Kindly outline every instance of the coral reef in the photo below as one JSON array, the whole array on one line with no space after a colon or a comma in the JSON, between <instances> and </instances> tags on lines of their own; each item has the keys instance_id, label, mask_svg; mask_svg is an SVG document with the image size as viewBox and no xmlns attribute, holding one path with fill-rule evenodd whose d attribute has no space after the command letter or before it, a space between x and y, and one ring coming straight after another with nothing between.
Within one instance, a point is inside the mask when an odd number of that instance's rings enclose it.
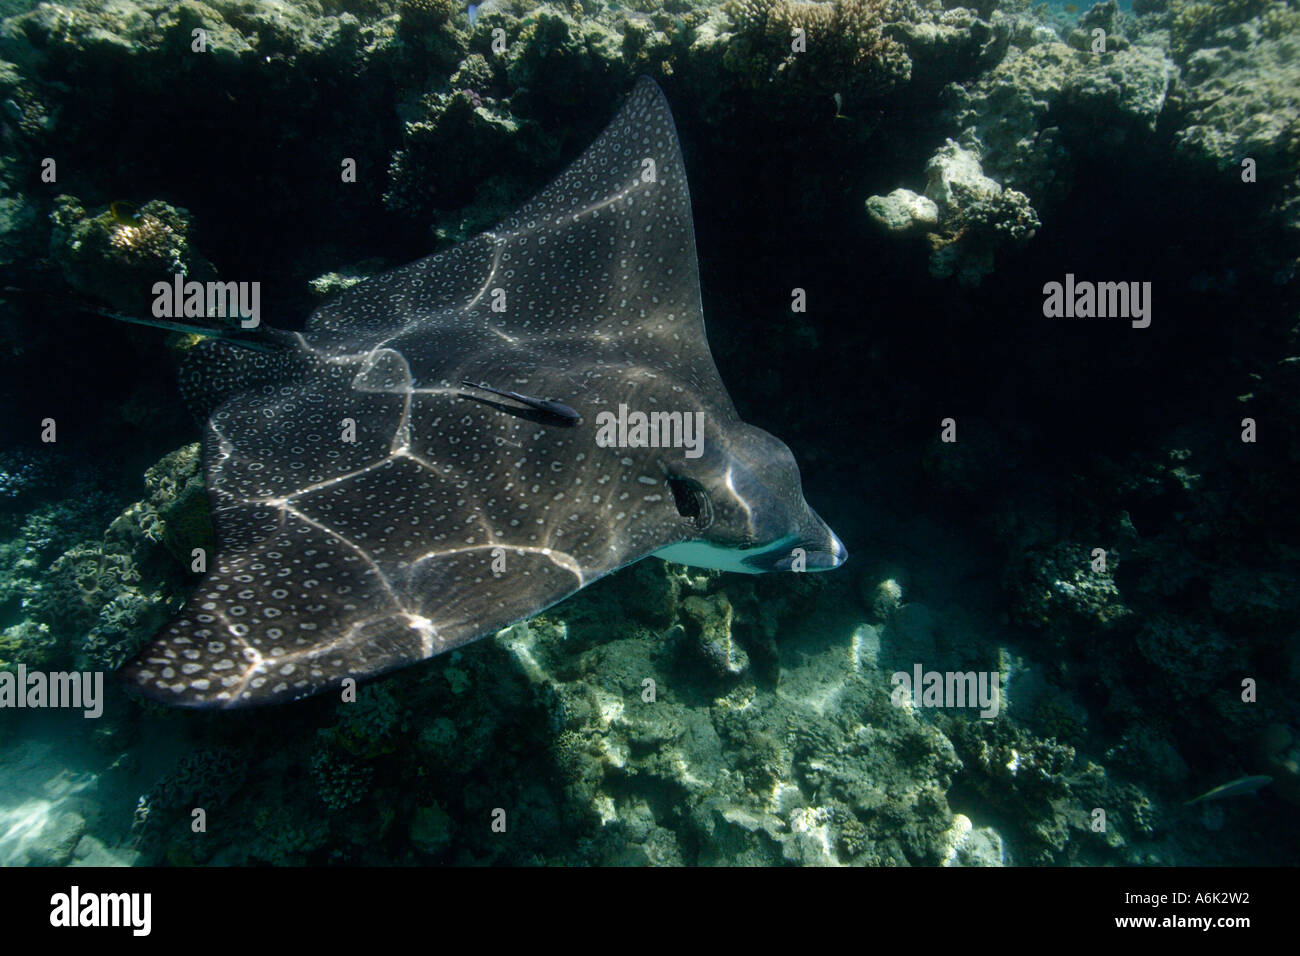
<instances>
[{"instance_id":1,"label":"coral reef","mask_svg":"<svg viewBox=\"0 0 1300 956\"><path fill-rule=\"evenodd\" d=\"M900 233L918 232L938 225L938 208L932 199L900 187L885 196L872 196L866 201L867 210L873 221L889 232Z\"/></svg>"},{"instance_id":2,"label":"coral reef","mask_svg":"<svg viewBox=\"0 0 1300 956\"><path fill-rule=\"evenodd\" d=\"M1277 4L1267 0L1222 0L1216 3L1200 2L1196 0L1175 0L1168 5L1171 51L1181 62L1185 62L1195 53L1217 45L1221 32L1267 13L1283 14L1288 8L1288 4Z\"/></svg>"},{"instance_id":3,"label":"coral reef","mask_svg":"<svg viewBox=\"0 0 1300 956\"><path fill-rule=\"evenodd\" d=\"M29 518L20 537L8 547L12 553L21 548L22 557L12 562L8 587L13 597L20 598L25 620L6 633L8 640L30 652L51 663L76 663L79 668L113 670L122 663L179 607L194 548L212 548L211 532L197 443L168 455L145 473L147 498L128 507L99 538L83 539L54 555L51 545L84 535L86 517L103 507L103 500L95 495L69 514L65 509L41 509ZM58 522L45 533L51 537L32 539L50 516Z\"/></svg>"},{"instance_id":4,"label":"coral reef","mask_svg":"<svg viewBox=\"0 0 1300 956\"><path fill-rule=\"evenodd\" d=\"M1294 186L1300 155L1300 45L1300 10L1288 5L1260 3L1253 7L1267 7L1267 13L1241 25L1210 31L1205 45L1180 49L1175 31L1174 53L1182 65L1186 122L1175 136L1181 153L1213 168L1239 167L1245 157L1257 161L1261 180L1288 180ZM1220 11L1238 4L1191 4L1192 8Z\"/></svg>"},{"instance_id":5,"label":"coral reef","mask_svg":"<svg viewBox=\"0 0 1300 956\"><path fill-rule=\"evenodd\" d=\"M1076 619L1089 627L1103 629L1112 626L1130 615L1131 611L1125 604L1116 583L1119 559L1115 551L1106 552L1106 570L1099 569L1092 549L1073 543L1060 543L1042 552L1032 551L1026 554L1026 566L1009 572L1008 588L1013 595L1015 612L1025 624L1059 626L1064 619Z\"/></svg>"},{"instance_id":6,"label":"coral reef","mask_svg":"<svg viewBox=\"0 0 1300 956\"><path fill-rule=\"evenodd\" d=\"M521 152L514 147L520 126L509 114L501 112L495 101L463 88L450 94L432 93L421 98L418 110L419 118L406 122L402 148L395 153L389 169L390 187L383 199L388 207L414 217L426 218L440 209L463 207L486 191L489 195L500 177L510 171L509 156ZM461 226L456 235L464 237L486 229L504 209L489 207ZM485 178L477 160L486 154L497 158L490 178ZM430 177L431 167L444 171L442 175Z\"/></svg>"},{"instance_id":7,"label":"coral reef","mask_svg":"<svg viewBox=\"0 0 1300 956\"><path fill-rule=\"evenodd\" d=\"M733 637L732 630L733 609L725 594L718 592L707 597L695 595L687 597L682 603L682 612L689 623L687 632L697 643L702 656L719 675L738 676L744 673L749 667L748 655Z\"/></svg>"},{"instance_id":8,"label":"coral reef","mask_svg":"<svg viewBox=\"0 0 1300 956\"><path fill-rule=\"evenodd\" d=\"M197 442L170 453L146 470L144 477L147 498L129 507L110 527L110 533L128 539L139 533L149 543L161 543L181 564L190 565L194 560L193 550L200 547L209 555L213 552L214 544L201 465L202 450Z\"/></svg>"},{"instance_id":9,"label":"coral reef","mask_svg":"<svg viewBox=\"0 0 1300 956\"><path fill-rule=\"evenodd\" d=\"M412 844L421 852L434 857L444 851L452 842L453 820L439 804L435 803L429 806L417 808L412 816L408 832Z\"/></svg>"},{"instance_id":10,"label":"coral reef","mask_svg":"<svg viewBox=\"0 0 1300 956\"><path fill-rule=\"evenodd\" d=\"M316 785L316 791L323 803L332 810L344 810L363 800L370 790L374 775L373 768L357 761L338 756L326 748L321 748L311 759L311 773Z\"/></svg>"},{"instance_id":11,"label":"coral reef","mask_svg":"<svg viewBox=\"0 0 1300 956\"><path fill-rule=\"evenodd\" d=\"M910 80L912 65L903 45L887 34L886 27L899 15L888 0L732 0L726 8L734 23L737 38L726 49L723 63L745 83L762 88L776 87L785 95L831 95L837 93L852 102L886 93Z\"/></svg>"},{"instance_id":12,"label":"coral reef","mask_svg":"<svg viewBox=\"0 0 1300 956\"><path fill-rule=\"evenodd\" d=\"M47 623L28 620L6 627L0 634L0 670L14 670L20 663L30 668L41 668L56 658L58 640L51 632Z\"/></svg>"},{"instance_id":13,"label":"coral reef","mask_svg":"<svg viewBox=\"0 0 1300 956\"><path fill-rule=\"evenodd\" d=\"M1101 151L1138 150L1150 136L1164 111L1179 71L1159 47L1133 44L1114 33L1114 4L1098 4L1080 23L1109 31L1107 52L1095 54L1087 42L1076 50L1048 31L1020 28L1017 32L1004 18L995 22L1015 35L995 66L974 80L951 83L943 93L956 135L932 155L927 167L927 196L939 203L939 228L930 232L931 272L937 276L954 275L971 285L993 271L996 250L1028 241L1041 224L1035 207L1050 210L1072 189L1072 166ZM954 179L967 187L961 193L974 201L954 218L947 182ZM869 207L883 208L884 196L868 199Z\"/></svg>"},{"instance_id":14,"label":"coral reef","mask_svg":"<svg viewBox=\"0 0 1300 956\"><path fill-rule=\"evenodd\" d=\"M72 489L73 494L63 502L38 504L6 540L0 542L0 607L4 608L6 624L0 635L0 669L8 669L21 662L31 667L66 662L80 626L88 624L80 589L66 601L47 598L51 585L49 568L68 549L76 549L88 521L94 522L107 506L104 495L83 485ZM33 478L43 483L60 477L61 469L47 461L29 464ZM86 586L97 589L97 582L89 579ZM20 493L35 494L35 488Z\"/></svg>"},{"instance_id":15,"label":"coral reef","mask_svg":"<svg viewBox=\"0 0 1300 956\"><path fill-rule=\"evenodd\" d=\"M338 719L335 725L321 733L329 742L353 756L366 759L393 752L398 746L400 736L407 728L405 711L388 686L380 685L366 688L359 692L356 701L338 704Z\"/></svg>"},{"instance_id":16,"label":"coral reef","mask_svg":"<svg viewBox=\"0 0 1300 956\"><path fill-rule=\"evenodd\" d=\"M1100 863L1117 860L1132 864L1146 863L1149 848L1142 845L1159 831L1159 822L1152 813L1150 800L1137 788L1110 780L1099 765L1078 760L1074 749L1055 740L1038 738L1008 723L982 721L948 726L963 767L962 785L973 789L999 818L1011 821L1015 831L1008 833L1017 850L1016 862L1026 864Z\"/></svg>"},{"instance_id":17,"label":"coral reef","mask_svg":"<svg viewBox=\"0 0 1300 956\"><path fill-rule=\"evenodd\" d=\"M117 203L92 217L75 197L60 194L51 215L51 258L58 264L71 288L105 301L132 315L152 315L152 284L178 274L202 281L216 277L212 266L193 249L188 236L190 228L188 212L154 199L136 208Z\"/></svg>"},{"instance_id":18,"label":"coral reef","mask_svg":"<svg viewBox=\"0 0 1300 956\"><path fill-rule=\"evenodd\" d=\"M950 140L932 158L926 168L928 180L926 195L938 209L940 230L931 234L931 273L940 278L956 273L961 281L973 285L993 270L993 259L999 248L1023 244L1032 238L1041 224L1027 197L1017 190L1004 188L984 175L976 156Z\"/></svg>"},{"instance_id":19,"label":"coral reef","mask_svg":"<svg viewBox=\"0 0 1300 956\"><path fill-rule=\"evenodd\" d=\"M26 151L24 147L48 129L51 119L15 64L0 59L0 100L4 105L0 120L0 265L6 265L35 251L36 233L33 229L38 217L37 205L24 194L21 158Z\"/></svg>"},{"instance_id":20,"label":"coral reef","mask_svg":"<svg viewBox=\"0 0 1300 956\"><path fill-rule=\"evenodd\" d=\"M679 667L672 645L634 632L593 648L552 676L544 664L535 679L552 688L554 723L563 727L556 746L570 801L593 823L603 821L598 857L606 862L795 863L805 864L939 862L951 818L943 798L944 779L958 767L945 740L909 711L892 706L883 684L858 671L842 648L829 647L799 664L780 654L781 693L721 669L731 680L693 690L663 669ZM687 592L680 605L683 616L725 622L727 608ZM547 661L558 651L531 634L527 647L533 661ZM744 641L755 625L736 627L734 620L730 639ZM647 700L644 677L653 675L656 694Z\"/></svg>"},{"instance_id":21,"label":"coral reef","mask_svg":"<svg viewBox=\"0 0 1300 956\"><path fill-rule=\"evenodd\" d=\"M205 839L206 829L196 830L192 823L195 811L201 810L205 818L222 808L242 786L247 766L238 753L230 748L218 747L190 752L178 760L173 770L160 777L148 791L139 797L132 819L133 847L147 858L163 857L171 865L192 865L205 860L210 852Z\"/></svg>"},{"instance_id":22,"label":"coral reef","mask_svg":"<svg viewBox=\"0 0 1300 956\"><path fill-rule=\"evenodd\" d=\"M273 721L165 713L118 695L93 743L134 787L144 860L177 864L1210 864L1294 859L1299 661L1294 448L1300 447L1300 344L1294 298L1300 213L1300 26L1294 1L1135 0L1130 13L1111 0L1074 14L990 0L965 5L876 0L484 4L474 21L448 0L323 4L267 0L72 2L39 4L0 23L0 265L50 260L70 289L139 313L159 273L275 275L287 328L322 296L491 225L588 142L639 73L660 79L678 115L696 207L709 328L746 418L800 437L804 479L830 506L860 517L866 571L751 579L644 561L527 623L360 691L355 702L311 701ZM87 435L106 425L104 445L7 446L0 459L0 666L113 668L154 632L186 595L193 551L212 547L197 445L184 446L145 471L144 494L96 483L126 440L144 464L189 439L157 425L174 382L164 351L70 341L60 315L11 308L7 291L0 340L15 430L44 417L49 391L24 407L24 386L49 369ZM1156 279L1162 310L1150 343L1038 325L1034 298L1047 272L1083 259ZM998 717L892 705L889 675L915 666L996 673L1006 682ZM105 802L101 818L82 805L55 816L28 862L67 864L132 859L115 838L132 808ZM1188 798L1249 773L1274 779L1250 800L1184 807ZM977 543L918 535L903 513L928 515ZM186 816L196 802L220 811L220 827L194 834ZM932 420L960 416L959 443L936 441ZM791 321L787 293L805 286L813 309ZM1258 420L1262 442L1237 442L1237 421ZM58 158L57 182L39 181L48 156ZM356 160L356 182L339 180L342 160ZM194 28L207 30L207 52L191 50Z\"/></svg>"}]
</instances>

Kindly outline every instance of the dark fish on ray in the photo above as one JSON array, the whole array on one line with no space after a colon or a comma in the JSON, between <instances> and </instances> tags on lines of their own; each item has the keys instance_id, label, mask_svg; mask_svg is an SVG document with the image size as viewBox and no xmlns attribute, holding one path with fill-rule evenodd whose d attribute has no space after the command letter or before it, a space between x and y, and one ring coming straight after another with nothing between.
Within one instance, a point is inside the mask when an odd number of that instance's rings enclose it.
<instances>
[{"instance_id":1,"label":"dark fish on ray","mask_svg":"<svg viewBox=\"0 0 1300 956\"><path fill-rule=\"evenodd\" d=\"M526 396L517 392L495 388L486 384L462 381L462 386L468 389L475 389L511 399L540 414L535 420L548 421L552 424L571 426L581 423L581 416L573 409L558 401ZM510 406L493 403L495 407L510 411ZM467 393L465 397L483 401L487 401Z\"/></svg>"},{"instance_id":2,"label":"dark fish on ray","mask_svg":"<svg viewBox=\"0 0 1300 956\"><path fill-rule=\"evenodd\" d=\"M187 606L126 669L140 691L166 702L197 707L230 707L294 699L441 654L537 613L603 576L648 556L747 572L835 568L848 557L839 540L805 502L794 457L781 441L739 419L712 360L704 330L689 194L677 136L666 101L654 82L643 78L608 128L556 181L495 228L450 250L355 285L315 312L302 333L268 330L265 351L214 338L188 350L181 375L187 398L206 415L204 466L219 548ZM683 421L700 423L701 440L684 449L675 439ZM605 441L617 413L619 442Z\"/></svg>"}]
</instances>

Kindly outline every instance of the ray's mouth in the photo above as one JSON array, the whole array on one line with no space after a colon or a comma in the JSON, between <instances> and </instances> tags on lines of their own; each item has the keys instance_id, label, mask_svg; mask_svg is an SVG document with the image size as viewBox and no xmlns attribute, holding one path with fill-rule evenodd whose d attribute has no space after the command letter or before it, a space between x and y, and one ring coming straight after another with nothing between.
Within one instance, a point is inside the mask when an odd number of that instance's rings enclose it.
<instances>
[{"instance_id":1,"label":"ray's mouth","mask_svg":"<svg viewBox=\"0 0 1300 956\"><path fill-rule=\"evenodd\" d=\"M804 542L767 551L744 559L746 565L760 572L789 571L823 571L841 567L848 559L848 552L838 537L831 531L829 541Z\"/></svg>"}]
</instances>

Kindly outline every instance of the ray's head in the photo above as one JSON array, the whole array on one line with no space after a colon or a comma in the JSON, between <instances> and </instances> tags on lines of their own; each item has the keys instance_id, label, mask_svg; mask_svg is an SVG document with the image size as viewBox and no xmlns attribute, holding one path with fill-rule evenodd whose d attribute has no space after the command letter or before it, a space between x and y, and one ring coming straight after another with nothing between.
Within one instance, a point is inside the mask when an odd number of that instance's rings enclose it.
<instances>
[{"instance_id":1,"label":"ray's head","mask_svg":"<svg viewBox=\"0 0 1300 956\"><path fill-rule=\"evenodd\" d=\"M697 566L749 573L776 571L819 571L840 567L849 555L837 536L805 501L797 464L789 448L777 438L754 426L736 422L720 434L708 429L698 458L680 458L665 463L676 509L694 537L657 553L664 559Z\"/></svg>"}]
</instances>

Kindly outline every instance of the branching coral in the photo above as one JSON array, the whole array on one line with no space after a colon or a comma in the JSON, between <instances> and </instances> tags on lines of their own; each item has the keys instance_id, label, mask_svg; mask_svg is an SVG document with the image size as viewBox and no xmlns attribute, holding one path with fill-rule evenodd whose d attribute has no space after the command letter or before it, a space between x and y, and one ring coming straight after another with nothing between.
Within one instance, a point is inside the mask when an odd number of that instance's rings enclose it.
<instances>
[{"instance_id":1,"label":"branching coral","mask_svg":"<svg viewBox=\"0 0 1300 956\"><path fill-rule=\"evenodd\" d=\"M899 17L891 0L733 0L725 7L736 27L736 37L725 52L724 63L746 83L755 87L777 86L796 94L818 93L828 95L838 93L849 99L883 94L910 80L911 62L901 44L886 35L885 27Z\"/></svg>"},{"instance_id":2,"label":"branching coral","mask_svg":"<svg viewBox=\"0 0 1300 956\"><path fill-rule=\"evenodd\" d=\"M341 810L360 802L369 791L374 777L374 768L357 761L338 757L325 745L316 751L311 760L311 772L317 786L317 793L326 806L334 810Z\"/></svg>"}]
</instances>

